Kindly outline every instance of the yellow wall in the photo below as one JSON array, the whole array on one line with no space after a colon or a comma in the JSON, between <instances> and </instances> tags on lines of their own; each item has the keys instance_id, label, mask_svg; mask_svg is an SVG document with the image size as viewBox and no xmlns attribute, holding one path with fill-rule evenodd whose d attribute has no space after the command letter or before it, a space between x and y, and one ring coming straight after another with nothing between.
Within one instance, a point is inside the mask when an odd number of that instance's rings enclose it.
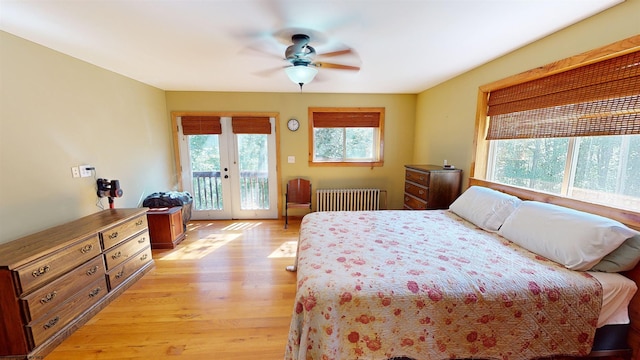
<instances>
[{"instance_id":1,"label":"yellow wall","mask_svg":"<svg viewBox=\"0 0 640 360\"><path fill-rule=\"evenodd\" d=\"M177 176L174 167L170 120L170 111L189 111L276 112L280 114L280 175L283 182L294 176L308 176L315 187L363 186L384 188L389 191L389 208L398 208L402 206L403 165L407 163L441 163L444 159L470 173L476 101L478 86L640 33L637 16L640 12L640 0L628 0L622 4L440 85L416 95L380 95L356 94L165 92L0 31L0 207L0 243L98 211L94 178L72 179L71 166L89 164L96 167L98 177L120 179L125 197L116 200L116 207L137 207L150 192L175 189ZM378 168L308 167L307 108L324 107L386 107L385 166ZM301 130L292 134L284 125L291 116L301 120ZM296 156L296 164L287 164L288 155Z\"/></svg>"},{"instance_id":2,"label":"yellow wall","mask_svg":"<svg viewBox=\"0 0 640 360\"><path fill-rule=\"evenodd\" d=\"M640 12L640 0L627 0L626 2L518 50L421 93L418 97L416 111L416 138L414 150L414 161L418 162L439 164L445 159L463 170L467 178L471 167L477 98L479 86L540 66L597 48L635 35L640 34L640 22L637 17Z\"/></svg>"},{"instance_id":3,"label":"yellow wall","mask_svg":"<svg viewBox=\"0 0 640 360\"><path fill-rule=\"evenodd\" d=\"M0 75L0 243L84 216L98 211L94 178L71 178L71 167L83 164L95 165L97 177L119 180L125 196L116 200L116 207L138 207L143 197L154 191L166 189L174 184L170 128L163 91L135 81L24 40L4 32L0 32ZM107 201L103 200L104 207L108 207Z\"/></svg>"},{"instance_id":4,"label":"yellow wall","mask_svg":"<svg viewBox=\"0 0 640 360\"><path fill-rule=\"evenodd\" d=\"M314 189L342 187L369 187L387 189L389 208L402 208L403 200L404 165L412 161L416 95L325 94L301 93L256 93L202 92L167 92L167 108L168 112L177 111L265 112L279 112L279 133L277 137L280 144L280 174L283 195L285 181L298 176L309 178ZM308 165L308 107L385 107L384 167L313 167ZM294 116L301 122L300 130L293 132L286 129L286 121ZM296 164L288 164L287 156L295 156Z\"/></svg>"}]
</instances>

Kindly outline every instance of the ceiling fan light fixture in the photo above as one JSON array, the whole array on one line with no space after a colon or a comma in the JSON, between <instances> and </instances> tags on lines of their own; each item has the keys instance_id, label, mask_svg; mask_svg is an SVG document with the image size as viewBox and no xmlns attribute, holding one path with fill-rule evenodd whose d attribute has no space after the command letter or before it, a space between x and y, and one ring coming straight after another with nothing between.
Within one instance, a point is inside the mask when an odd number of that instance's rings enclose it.
<instances>
[{"instance_id":1,"label":"ceiling fan light fixture","mask_svg":"<svg viewBox=\"0 0 640 360\"><path fill-rule=\"evenodd\" d=\"M312 81L316 75L317 75L318 71L315 67L311 66L301 65L296 65L285 68L285 72L291 81L297 84L301 87L306 84Z\"/></svg>"}]
</instances>

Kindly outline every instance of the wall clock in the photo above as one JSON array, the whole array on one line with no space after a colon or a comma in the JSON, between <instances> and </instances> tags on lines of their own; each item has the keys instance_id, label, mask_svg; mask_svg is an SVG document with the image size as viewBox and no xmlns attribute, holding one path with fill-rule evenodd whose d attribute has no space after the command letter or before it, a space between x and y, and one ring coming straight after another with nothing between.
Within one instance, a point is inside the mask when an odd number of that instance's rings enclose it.
<instances>
[{"instance_id":1,"label":"wall clock","mask_svg":"<svg viewBox=\"0 0 640 360\"><path fill-rule=\"evenodd\" d=\"M294 118L293 118L289 120L288 119L287 126L290 131L297 131L300 125L298 120Z\"/></svg>"}]
</instances>

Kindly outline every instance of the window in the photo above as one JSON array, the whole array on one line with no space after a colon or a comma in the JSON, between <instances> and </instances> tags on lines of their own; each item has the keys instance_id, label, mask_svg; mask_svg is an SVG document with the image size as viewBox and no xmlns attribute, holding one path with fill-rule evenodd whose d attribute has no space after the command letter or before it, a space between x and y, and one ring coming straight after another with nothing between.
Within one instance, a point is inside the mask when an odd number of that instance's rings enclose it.
<instances>
[{"instance_id":1,"label":"window","mask_svg":"<svg viewBox=\"0 0 640 360\"><path fill-rule=\"evenodd\" d=\"M311 165L334 165L338 164L356 166L383 166L383 146L384 108L309 108L310 132L310 144L311 148L309 161Z\"/></svg>"},{"instance_id":2,"label":"window","mask_svg":"<svg viewBox=\"0 0 640 360\"><path fill-rule=\"evenodd\" d=\"M472 176L487 180L634 211L640 210L640 163L640 50L624 49L625 40L616 44L599 49L481 87L476 130L476 160Z\"/></svg>"},{"instance_id":3,"label":"window","mask_svg":"<svg viewBox=\"0 0 640 360\"><path fill-rule=\"evenodd\" d=\"M490 147L490 160L487 177L488 180L550 193L620 208L640 211L640 177L636 175L640 173L640 135L626 135L624 136L607 136L531 139L499 140L492 141Z\"/></svg>"}]
</instances>

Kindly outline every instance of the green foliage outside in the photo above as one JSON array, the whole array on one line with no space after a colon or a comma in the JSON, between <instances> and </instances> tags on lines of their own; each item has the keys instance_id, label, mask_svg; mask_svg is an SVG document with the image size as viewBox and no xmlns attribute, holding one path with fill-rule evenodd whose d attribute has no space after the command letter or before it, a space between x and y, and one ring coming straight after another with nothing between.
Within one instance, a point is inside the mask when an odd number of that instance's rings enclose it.
<instances>
[{"instance_id":1,"label":"green foliage outside","mask_svg":"<svg viewBox=\"0 0 640 360\"><path fill-rule=\"evenodd\" d=\"M193 183L194 209L199 210L221 210L223 207L220 156L219 135L192 135L188 137ZM267 136L258 134L238 134L237 138L239 157L241 205L241 209L269 209L268 180L268 165Z\"/></svg>"},{"instance_id":2,"label":"green foliage outside","mask_svg":"<svg viewBox=\"0 0 640 360\"><path fill-rule=\"evenodd\" d=\"M345 161L374 160L374 128L314 128L314 160L319 161Z\"/></svg>"},{"instance_id":3,"label":"green foliage outside","mask_svg":"<svg viewBox=\"0 0 640 360\"><path fill-rule=\"evenodd\" d=\"M605 136L576 138L576 158L574 162L573 187L640 198L640 161L640 136ZM566 175L571 179L571 174L565 174L565 170L569 148L569 138L550 138L548 139L532 139L500 140L494 141L495 158L494 156L493 179L504 183L559 194L562 190L562 183Z\"/></svg>"}]
</instances>

